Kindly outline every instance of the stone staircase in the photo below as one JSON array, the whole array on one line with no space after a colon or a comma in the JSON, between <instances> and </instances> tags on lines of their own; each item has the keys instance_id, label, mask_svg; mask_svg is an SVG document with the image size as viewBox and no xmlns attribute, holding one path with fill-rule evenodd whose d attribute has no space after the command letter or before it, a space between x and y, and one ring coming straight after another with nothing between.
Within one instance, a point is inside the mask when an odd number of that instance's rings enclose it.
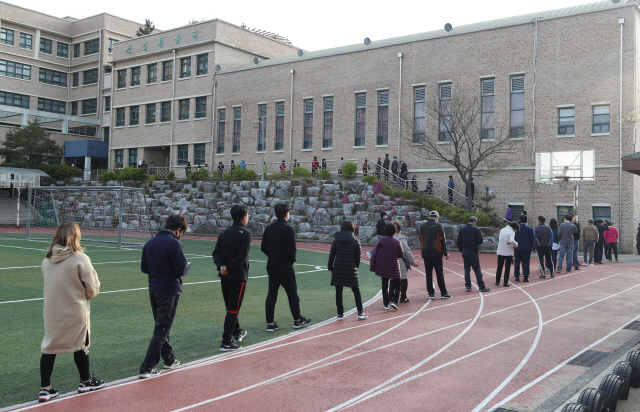
<instances>
[{"instance_id":1,"label":"stone staircase","mask_svg":"<svg viewBox=\"0 0 640 412\"><path fill-rule=\"evenodd\" d=\"M0 226L16 226L17 214L17 199L5 198L0 198ZM26 226L27 216L27 202L21 199L20 204L20 227Z\"/></svg>"}]
</instances>

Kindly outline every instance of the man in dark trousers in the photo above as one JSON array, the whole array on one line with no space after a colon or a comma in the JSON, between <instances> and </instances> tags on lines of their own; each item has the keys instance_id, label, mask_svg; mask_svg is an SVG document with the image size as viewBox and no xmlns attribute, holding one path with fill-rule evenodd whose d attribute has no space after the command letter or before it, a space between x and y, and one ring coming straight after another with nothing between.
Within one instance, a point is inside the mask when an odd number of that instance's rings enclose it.
<instances>
[{"instance_id":1,"label":"man in dark trousers","mask_svg":"<svg viewBox=\"0 0 640 412\"><path fill-rule=\"evenodd\" d=\"M514 273L515 281L520 282L520 266L522 263L522 272L524 282L529 282L530 267L531 251L533 250L535 242L534 229L530 227L526 224L528 219L526 214L524 214L519 217L520 223L520 229L515 234L515 240L518 245L514 251Z\"/></svg>"},{"instance_id":2,"label":"man in dark trousers","mask_svg":"<svg viewBox=\"0 0 640 412\"><path fill-rule=\"evenodd\" d=\"M595 227L597 228L599 236L594 249L594 262L598 264L602 264L602 260L604 248L606 241L604 237L604 232L610 229L602 224L604 223L602 219L597 219L595 222Z\"/></svg>"},{"instance_id":3,"label":"man in dark trousers","mask_svg":"<svg viewBox=\"0 0 640 412\"><path fill-rule=\"evenodd\" d=\"M385 154L385 158L383 162L382 166L384 169L384 176L385 182L388 181L389 173L390 162L388 154Z\"/></svg>"},{"instance_id":4,"label":"man in dark trousers","mask_svg":"<svg viewBox=\"0 0 640 412\"><path fill-rule=\"evenodd\" d=\"M464 227L460 229L456 243L457 247L462 254L465 274L465 286L467 292L471 292L471 286L470 269L473 268L476 278L478 288L480 292L489 292L490 290L485 285L480 267L479 256L479 250L478 246L483 243L483 238L480 230L476 227L477 219L474 215L468 218L468 224Z\"/></svg>"},{"instance_id":5,"label":"man in dark trousers","mask_svg":"<svg viewBox=\"0 0 640 412\"><path fill-rule=\"evenodd\" d=\"M393 180L396 181L398 173L398 161L396 156L394 156L393 159L391 166L391 170L393 175Z\"/></svg>"},{"instance_id":6,"label":"man in dark trousers","mask_svg":"<svg viewBox=\"0 0 640 412\"><path fill-rule=\"evenodd\" d=\"M300 315L300 306L295 274L293 266L296 260L296 236L294 228L288 225L290 206L282 203L275 205L274 210L277 218L276 222L268 225L265 229L262 239L261 250L268 258L266 267L269 279L268 292L265 305L266 309L267 332L273 332L279 328L274 319L274 312L280 286L284 288L288 298L290 310L294 320L294 329L303 328L311 324L311 319L306 319Z\"/></svg>"},{"instance_id":7,"label":"man in dark trousers","mask_svg":"<svg viewBox=\"0 0 640 412\"><path fill-rule=\"evenodd\" d=\"M251 232L245 227L249 219L248 208L244 205L233 205L230 211L234 223L219 236L212 255L221 280L221 287L226 309L226 314L220 351L233 351L243 348L238 344L246 336L247 331L239 327L238 316L246 289L246 283L248 279L249 261L249 254L251 246L252 236Z\"/></svg>"},{"instance_id":8,"label":"man in dark trousers","mask_svg":"<svg viewBox=\"0 0 640 412\"><path fill-rule=\"evenodd\" d=\"M570 213L572 217L572 224L577 228L577 232L574 235L573 257L572 260L573 266L575 270L580 270L580 265L578 259L579 244L581 235L581 228L580 224L574 214Z\"/></svg>"},{"instance_id":9,"label":"man in dark trousers","mask_svg":"<svg viewBox=\"0 0 640 412\"><path fill-rule=\"evenodd\" d=\"M376 178L379 179L380 179L381 173L382 164L381 159L379 156L376 163L376 172L375 170Z\"/></svg>"},{"instance_id":10,"label":"man in dark trousers","mask_svg":"<svg viewBox=\"0 0 640 412\"><path fill-rule=\"evenodd\" d=\"M640 255L640 224L638 224L636 239L636 246L637 254Z\"/></svg>"},{"instance_id":11,"label":"man in dark trousers","mask_svg":"<svg viewBox=\"0 0 640 412\"><path fill-rule=\"evenodd\" d=\"M376 229L377 235L382 236L384 236L384 228L388 222L388 216L387 212L384 211L380 213L380 219L377 223L376 225Z\"/></svg>"},{"instance_id":12,"label":"man in dark trousers","mask_svg":"<svg viewBox=\"0 0 640 412\"><path fill-rule=\"evenodd\" d=\"M452 175L449 175L449 180L447 185L448 189L448 199L450 204L453 204L453 191L455 187L455 186Z\"/></svg>"},{"instance_id":13,"label":"man in dark trousers","mask_svg":"<svg viewBox=\"0 0 640 412\"><path fill-rule=\"evenodd\" d=\"M144 245L142 253L141 266L142 273L148 273L150 302L155 323L154 332L145 357L139 369L139 378L148 378L157 376L162 372L154 367L159 363L160 357L164 360L164 369L171 369L181 364L176 358L169 343L169 333L176 314L177 306L182 289L182 276L187 275L191 266L184 256L182 243L178 240L188 227L186 219L181 215L171 215L166 220L165 229L160 231Z\"/></svg>"},{"instance_id":14,"label":"man in dark trousers","mask_svg":"<svg viewBox=\"0 0 640 412\"><path fill-rule=\"evenodd\" d=\"M438 211L431 211L429 217L429 221L421 225L419 230L421 246L421 253L424 260L426 276L426 280L429 297L429 299L435 299L435 292L433 284L433 271L435 268L438 286L441 293L441 299L449 299L453 298L447 292L443 274L443 264L442 260L443 256L448 260L449 256L446 245L446 239L442 225L438 223L439 215Z\"/></svg>"},{"instance_id":15,"label":"man in dark trousers","mask_svg":"<svg viewBox=\"0 0 640 412\"><path fill-rule=\"evenodd\" d=\"M534 235L535 241L534 246L538 254L541 275L540 276L541 280L546 278L545 271L545 258L552 278L555 276L551 256L551 249L554 241L553 237L553 233L550 227L549 227L544 224L546 220L544 216L538 216L538 225L534 230Z\"/></svg>"}]
</instances>

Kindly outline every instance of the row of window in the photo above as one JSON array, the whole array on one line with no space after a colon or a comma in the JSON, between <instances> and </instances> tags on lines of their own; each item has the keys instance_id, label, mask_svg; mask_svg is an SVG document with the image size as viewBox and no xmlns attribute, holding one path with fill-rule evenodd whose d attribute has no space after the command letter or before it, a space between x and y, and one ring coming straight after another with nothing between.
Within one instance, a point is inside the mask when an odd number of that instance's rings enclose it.
<instances>
[{"instance_id":1,"label":"row of window","mask_svg":"<svg viewBox=\"0 0 640 412\"><path fill-rule=\"evenodd\" d=\"M25 95L9 92L0 91L0 104L23 108L28 109L29 105L30 97Z\"/></svg>"},{"instance_id":2,"label":"row of window","mask_svg":"<svg viewBox=\"0 0 640 412\"><path fill-rule=\"evenodd\" d=\"M81 102L82 114L93 114L97 113L97 99L88 99ZM71 115L78 115L78 102L71 102Z\"/></svg>"},{"instance_id":3,"label":"row of window","mask_svg":"<svg viewBox=\"0 0 640 412\"><path fill-rule=\"evenodd\" d=\"M196 75L205 75L208 71L208 54L196 55L197 67ZM192 57L180 58L180 78L187 78L191 76L191 65ZM162 62L162 81L168 81L173 79L173 60ZM147 64L147 84L157 83L158 74L158 63ZM131 67L130 82L130 86L139 86L141 81L141 66ZM117 88L126 88L127 69L117 70Z\"/></svg>"},{"instance_id":4,"label":"row of window","mask_svg":"<svg viewBox=\"0 0 640 412\"><path fill-rule=\"evenodd\" d=\"M0 43L10 45L14 45L14 40L15 34L14 30L4 28L0 28ZM84 42L84 54L85 56L98 53L99 49L99 39L93 39ZM19 47L29 50L32 50L33 46L33 35L26 33L20 32L19 41ZM40 42L40 52L46 54L53 54L53 40L41 37ZM57 41L57 56L65 58L68 58L69 45L63 42ZM74 44L74 58L80 57L80 48L81 44L79 43ZM110 41L110 47L112 47L111 38Z\"/></svg>"},{"instance_id":5,"label":"row of window","mask_svg":"<svg viewBox=\"0 0 640 412\"><path fill-rule=\"evenodd\" d=\"M610 133L610 105L594 105L592 108L592 133ZM558 108L558 135L563 136L574 135L575 131L575 107L568 108Z\"/></svg>"},{"instance_id":6,"label":"row of window","mask_svg":"<svg viewBox=\"0 0 640 412\"><path fill-rule=\"evenodd\" d=\"M207 110L207 96L195 98L195 118L205 118ZM188 120L190 115L191 99L178 99L179 113L179 120ZM157 103L144 105L145 113L145 124L152 124L156 123L156 113ZM134 126L139 124L140 116L140 105L129 106L129 125ZM161 107L161 113L160 122L170 122L172 110L170 101L160 103ZM116 127L125 126L125 108L116 108ZM110 111L107 108L107 100L105 100L105 111ZM110 106L110 96L108 102Z\"/></svg>"},{"instance_id":7,"label":"row of window","mask_svg":"<svg viewBox=\"0 0 640 412\"><path fill-rule=\"evenodd\" d=\"M205 144L194 144L194 160L193 165L199 165L197 164L203 165L206 163L205 156L206 155ZM178 154L177 163L178 166L182 165L186 165L189 161L189 145L178 145L177 148L177 156Z\"/></svg>"},{"instance_id":8,"label":"row of window","mask_svg":"<svg viewBox=\"0 0 640 412\"><path fill-rule=\"evenodd\" d=\"M31 80L31 67L30 65L14 62L0 59L0 75L8 76L26 80Z\"/></svg>"},{"instance_id":9,"label":"row of window","mask_svg":"<svg viewBox=\"0 0 640 412\"><path fill-rule=\"evenodd\" d=\"M9 92L0 91L0 104L24 108L29 109L30 96ZM65 114L65 102L42 98L38 98L38 110L57 113ZM91 114L97 112L97 99L88 99L82 101L82 114ZM71 115L78 115L78 102L71 102Z\"/></svg>"},{"instance_id":10,"label":"row of window","mask_svg":"<svg viewBox=\"0 0 640 412\"><path fill-rule=\"evenodd\" d=\"M83 71L83 85L87 85L94 84L98 83L98 76L99 72L97 68ZM77 87L79 84L79 78L80 72L72 73L72 87Z\"/></svg>"},{"instance_id":11,"label":"row of window","mask_svg":"<svg viewBox=\"0 0 640 412\"><path fill-rule=\"evenodd\" d=\"M31 66L26 64L19 63L0 59L0 75L2 75L27 80L31 80ZM67 87L67 73L44 68L39 68L39 81L43 83ZM98 83L98 78L99 70L97 68L83 71L83 85L86 85ZM77 87L79 83L79 72L72 73L72 86Z\"/></svg>"}]
</instances>

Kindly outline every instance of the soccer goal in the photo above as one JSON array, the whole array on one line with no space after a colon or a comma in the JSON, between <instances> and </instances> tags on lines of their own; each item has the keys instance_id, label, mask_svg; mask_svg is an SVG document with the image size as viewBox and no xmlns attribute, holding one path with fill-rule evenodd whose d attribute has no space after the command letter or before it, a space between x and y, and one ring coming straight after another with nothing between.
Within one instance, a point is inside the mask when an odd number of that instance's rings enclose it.
<instances>
[{"instance_id":1,"label":"soccer goal","mask_svg":"<svg viewBox=\"0 0 640 412\"><path fill-rule=\"evenodd\" d=\"M116 244L120 247L143 246L152 234L152 224L144 189L120 187L31 187L28 192L26 240L51 240L58 226L65 222L76 222L81 228L83 242L100 242Z\"/></svg>"}]
</instances>

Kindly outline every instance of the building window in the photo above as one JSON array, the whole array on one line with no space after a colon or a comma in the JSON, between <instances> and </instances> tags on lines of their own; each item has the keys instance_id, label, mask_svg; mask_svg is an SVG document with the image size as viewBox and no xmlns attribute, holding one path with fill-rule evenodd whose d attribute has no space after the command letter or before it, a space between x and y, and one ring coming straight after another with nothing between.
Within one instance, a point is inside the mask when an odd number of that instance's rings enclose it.
<instances>
[{"instance_id":1,"label":"building window","mask_svg":"<svg viewBox=\"0 0 640 412\"><path fill-rule=\"evenodd\" d=\"M110 131L109 127L103 127L103 140L104 142L108 142L110 138Z\"/></svg>"},{"instance_id":2,"label":"building window","mask_svg":"<svg viewBox=\"0 0 640 412\"><path fill-rule=\"evenodd\" d=\"M31 66L25 64L4 60L0 60L0 75L4 75L21 79L30 80L31 78Z\"/></svg>"},{"instance_id":3,"label":"building window","mask_svg":"<svg viewBox=\"0 0 640 412\"><path fill-rule=\"evenodd\" d=\"M440 88L439 98L440 102L439 125L439 141L450 141L451 137L450 133L452 117L451 113L452 101L452 84L441 84L439 90Z\"/></svg>"},{"instance_id":4,"label":"building window","mask_svg":"<svg viewBox=\"0 0 640 412\"><path fill-rule=\"evenodd\" d=\"M60 42L57 42L57 56L59 57L68 58L68 44Z\"/></svg>"},{"instance_id":5,"label":"building window","mask_svg":"<svg viewBox=\"0 0 640 412\"><path fill-rule=\"evenodd\" d=\"M482 95L481 108L481 120L482 124L481 129L481 139L492 140L495 138L495 132L494 128L495 122L495 79L486 79L481 81L481 91Z\"/></svg>"},{"instance_id":6,"label":"building window","mask_svg":"<svg viewBox=\"0 0 640 412\"><path fill-rule=\"evenodd\" d=\"M511 83L510 124L510 138L517 138L524 137L524 119L525 97L525 76L517 76L510 79Z\"/></svg>"},{"instance_id":7,"label":"building window","mask_svg":"<svg viewBox=\"0 0 640 412\"><path fill-rule=\"evenodd\" d=\"M304 130L303 145L303 149L312 149L313 124L313 100L305 100L304 103Z\"/></svg>"},{"instance_id":8,"label":"building window","mask_svg":"<svg viewBox=\"0 0 640 412\"><path fill-rule=\"evenodd\" d=\"M274 150L279 151L283 150L284 136L284 125L285 103L276 103L276 119L275 124L276 122L275 139Z\"/></svg>"},{"instance_id":9,"label":"building window","mask_svg":"<svg viewBox=\"0 0 640 412\"><path fill-rule=\"evenodd\" d=\"M181 68L180 74L180 78L183 78L190 77L191 73L191 57L186 57L188 58L181 58L181 63L180 70Z\"/></svg>"},{"instance_id":10,"label":"building window","mask_svg":"<svg viewBox=\"0 0 640 412\"><path fill-rule=\"evenodd\" d=\"M389 95L389 91L380 91L378 94L378 117L377 138L376 145L388 145L388 125Z\"/></svg>"},{"instance_id":11,"label":"building window","mask_svg":"<svg viewBox=\"0 0 640 412\"><path fill-rule=\"evenodd\" d=\"M189 119L190 103L190 99L181 99L183 100L179 100L179 120L182 120Z\"/></svg>"},{"instance_id":12,"label":"building window","mask_svg":"<svg viewBox=\"0 0 640 412\"><path fill-rule=\"evenodd\" d=\"M19 45L20 47L25 49L32 50L32 35L25 33L20 33L20 40Z\"/></svg>"},{"instance_id":13,"label":"building window","mask_svg":"<svg viewBox=\"0 0 640 412\"><path fill-rule=\"evenodd\" d=\"M564 221L564 217L568 214L573 214L574 209L573 206L557 206L557 213L558 221Z\"/></svg>"},{"instance_id":14,"label":"building window","mask_svg":"<svg viewBox=\"0 0 640 412\"><path fill-rule=\"evenodd\" d=\"M138 125L139 123L139 106L135 105L137 106L131 106L130 109L130 125Z\"/></svg>"},{"instance_id":15,"label":"building window","mask_svg":"<svg viewBox=\"0 0 640 412\"><path fill-rule=\"evenodd\" d=\"M76 102L71 102L71 115L78 115L78 103Z\"/></svg>"},{"instance_id":16,"label":"building window","mask_svg":"<svg viewBox=\"0 0 640 412\"><path fill-rule=\"evenodd\" d=\"M218 117L218 137L217 154L224 154L225 134L225 120L226 110L221 108L218 112L219 116Z\"/></svg>"},{"instance_id":17,"label":"building window","mask_svg":"<svg viewBox=\"0 0 640 412\"><path fill-rule=\"evenodd\" d=\"M366 103L366 93L356 94L356 102L355 125L355 138L354 145L359 147L365 145L365 137Z\"/></svg>"},{"instance_id":18,"label":"building window","mask_svg":"<svg viewBox=\"0 0 640 412\"><path fill-rule=\"evenodd\" d=\"M161 107L161 122L167 122L171 121L171 102L162 102Z\"/></svg>"},{"instance_id":19,"label":"building window","mask_svg":"<svg viewBox=\"0 0 640 412\"><path fill-rule=\"evenodd\" d=\"M140 66L136 66L138 67L133 67L131 70L131 86L139 86L140 84L140 78L141 70Z\"/></svg>"},{"instance_id":20,"label":"building window","mask_svg":"<svg viewBox=\"0 0 640 412\"><path fill-rule=\"evenodd\" d=\"M136 149L128 149L129 154L129 158L128 167L132 167L137 166L137 161L138 155L137 157L138 151L137 147Z\"/></svg>"},{"instance_id":21,"label":"building window","mask_svg":"<svg viewBox=\"0 0 640 412\"><path fill-rule=\"evenodd\" d=\"M83 100L82 103L82 114L92 114L97 112L97 99L89 99L87 100Z\"/></svg>"},{"instance_id":22,"label":"building window","mask_svg":"<svg viewBox=\"0 0 640 412\"><path fill-rule=\"evenodd\" d=\"M65 102L42 98L38 98L38 110L55 113L65 114L65 110L66 104Z\"/></svg>"},{"instance_id":23,"label":"building window","mask_svg":"<svg viewBox=\"0 0 640 412\"><path fill-rule=\"evenodd\" d=\"M67 74L65 73L39 67L39 81L42 83L67 87Z\"/></svg>"},{"instance_id":24,"label":"building window","mask_svg":"<svg viewBox=\"0 0 640 412\"><path fill-rule=\"evenodd\" d=\"M259 112L258 127L258 137L257 152L266 152L266 128L267 118L266 120L267 112L267 105L261 105L257 107Z\"/></svg>"},{"instance_id":25,"label":"building window","mask_svg":"<svg viewBox=\"0 0 640 412\"><path fill-rule=\"evenodd\" d=\"M241 129L241 108L237 107L239 108L234 108L234 123L233 138L233 142L232 153L240 153Z\"/></svg>"},{"instance_id":26,"label":"building window","mask_svg":"<svg viewBox=\"0 0 640 412\"><path fill-rule=\"evenodd\" d=\"M48 54L52 54L52 40L44 38L41 38L40 43L40 52L43 53Z\"/></svg>"},{"instance_id":27,"label":"building window","mask_svg":"<svg viewBox=\"0 0 640 412\"><path fill-rule=\"evenodd\" d=\"M9 92L0 91L0 104L5 105L24 108L27 109L29 108L29 103L30 97L25 95L18 94Z\"/></svg>"},{"instance_id":28,"label":"building window","mask_svg":"<svg viewBox=\"0 0 640 412\"><path fill-rule=\"evenodd\" d=\"M117 108L116 111L116 127L123 126L125 125L125 109L123 108Z\"/></svg>"},{"instance_id":29,"label":"building window","mask_svg":"<svg viewBox=\"0 0 640 412\"><path fill-rule=\"evenodd\" d=\"M118 42L118 40L109 38L108 41L108 52L111 53L113 52L114 44Z\"/></svg>"},{"instance_id":30,"label":"building window","mask_svg":"<svg viewBox=\"0 0 640 412\"><path fill-rule=\"evenodd\" d=\"M207 74L208 70L208 54L197 55L197 75L202 75Z\"/></svg>"},{"instance_id":31,"label":"building window","mask_svg":"<svg viewBox=\"0 0 640 412\"><path fill-rule=\"evenodd\" d=\"M562 108L558 110L558 135L574 135L575 113L575 108Z\"/></svg>"},{"instance_id":32,"label":"building window","mask_svg":"<svg viewBox=\"0 0 640 412\"><path fill-rule=\"evenodd\" d=\"M206 107L207 97L205 96L203 97L197 97L196 100L196 109L195 118L205 118L206 116Z\"/></svg>"},{"instance_id":33,"label":"building window","mask_svg":"<svg viewBox=\"0 0 640 412\"><path fill-rule=\"evenodd\" d=\"M110 112L111 108L111 96L105 96L104 105L104 112Z\"/></svg>"},{"instance_id":34,"label":"building window","mask_svg":"<svg viewBox=\"0 0 640 412\"><path fill-rule=\"evenodd\" d=\"M150 64L148 65L147 78L147 83L155 83L157 80L157 65L155 62L154 64Z\"/></svg>"},{"instance_id":35,"label":"building window","mask_svg":"<svg viewBox=\"0 0 640 412\"><path fill-rule=\"evenodd\" d=\"M108 65L107 65L105 66L104 67L104 73L107 74L112 73L112 66Z\"/></svg>"},{"instance_id":36,"label":"building window","mask_svg":"<svg viewBox=\"0 0 640 412\"><path fill-rule=\"evenodd\" d=\"M86 136L94 137L96 136L97 128L92 126L80 126L76 127L70 127L68 128L68 132L69 134Z\"/></svg>"},{"instance_id":37,"label":"building window","mask_svg":"<svg viewBox=\"0 0 640 412\"><path fill-rule=\"evenodd\" d=\"M610 133L610 106L605 105L603 106L593 106L593 120L592 133Z\"/></svg>"},{"instance_id":38,"label":"building window","mask_svg":"<svg viewBox=\"0 0 640 412\"><path fill-rule=\"evenodd\" d=\"M125 88L126 86L126 69L124 70L118 70L117 75L117 88Z\"/></svg>"},{"instance_id":39,"label":"building window","mask_svg":"<svg viewBox=\"0 0 640 412\"><path fill-rule=\"evenodd\" d=\"M333 117L333 97L325 97L324 100L324 110L323 133L323 139L322 148L332 148Z\"/></svg>"},{"instance_id":40,"label":"building window","mask_svg":"<svg viewBox=\"0 0 640 412\"><path fill-rule=\"evenodd\" d=\"M83 85L94 84L98 82L98 69L91 69L93 70L88 70L83 72Z\"/></svg>"},{"instance_id":41,"label":"building window","mask_svg":"<svg viewBox=\"0 0 640 412\"><path fill-rule=\"evenodd\" d=\"M188 145L178 145L178 156L177 165L180 166L182 165L186 165L188 161Z\"/></svg>"},{"instance_id":42,"label":"building window","mask_svg":"<svg viewBox=\"0 0 640 412\"><path fill-rule=\"evenodd\" d=\"M426 93L426 87L419 87L414 89L414 108L413 139L413 143L422 143L425 138L425 115Z\"/></svg>"},{"instance_id":43,"label":"building window","mask_svg":"<svg viewBox=\"0 0 640 412\"><path fill-rule=\"evenodd\" d=\"M162 80L165 81L172 80L172 61L167 61L162 63L163 67L163 76Z\"/></svg>"},{"instance_id":44,"label":"building window","mask_svg":"<svg viewBox=\"0 0 640 412\"><path fill-rule=\"evenodd\" d=\"M117 149L116 151L115 149L114 159L115 167L118 168L122 168L123 166L123 149Z\"/></svg>"},{"instance_id":45,"label":"building window","mask_svg":"<svg viewBox=\"0 0 640 412\"><path fill-rule=\"evenodd\" d=\"M99 49L99 39L95 39L87 41L84 44L84 56L88 55L98 53Z\"/></svg>"},{"instance_id":46,"label":"building window","mask_svg":"<svg viewBox=\"0 0 640 412\"><path fill-rule=\"evenodd\" d=\"M155 104L150 104L146 105L146 124L154 124L156 121L156 104L154 103Z\"/></svg>"},{"instance_id":47,"label":"building window","mask_svg":"<svg viewBox=\"0 0 640 412\"><path fill-rule=\"evenodd\" d=\"M80 56L80 44L75 44L74 47L74 58L79 58Z\"/></svg>"},{"instance_id":48,"label":"building window","mask_svg":"<svg viewBox=\"0 0 640 412\"><path fill-rule=\"evenodd\" d=\"M197 165L203 165L206 163L205 158L205 144L195 144L194 147L194 164Z\"/></svg>"},{"instance_id":49,"label":"building window","mask_svg":"<svg viewBox=\"0 0 640 412\"><path fill-rule=\"evenodd\" d=\"M0 43L9 45L13 45L14 43L14 31L9 29L3 28L1 29L0 30Z\"/></svg>"},{"instance_id":50,"label":"building window","mask_svg":"<svg viewBox=\"0 0 640 412\"><path fill-rule=\"evenodd\" d=\"M79 74L77 71L76 73L72 73L72 87L77 87L79 84Z\"/></svg>"},{"instance_id":51,"label":"building window","mask_svg":"<svg viewBox=\"0 0 640 412\"><path fill-rule=\"evenodd\" d=\"M594 220L598 219L602 219L603 221L607 221L611 220L611 207L609 206L595 206L591 209L593 209L593 218Z\"/></svg>"}]
</instances>

